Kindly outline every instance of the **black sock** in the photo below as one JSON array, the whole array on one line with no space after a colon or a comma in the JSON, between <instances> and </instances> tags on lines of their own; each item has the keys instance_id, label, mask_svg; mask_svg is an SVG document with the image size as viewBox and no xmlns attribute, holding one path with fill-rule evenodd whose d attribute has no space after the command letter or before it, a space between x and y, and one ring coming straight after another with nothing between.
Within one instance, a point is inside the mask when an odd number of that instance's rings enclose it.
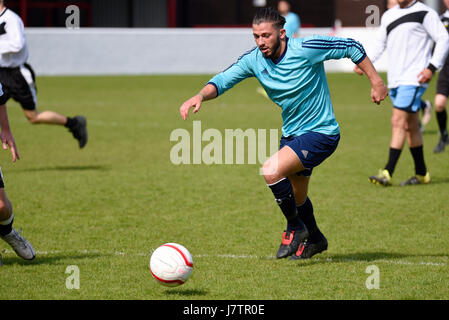
<instances>
[{"instance_id":1,"label":"black sock","mask_svg":"<svg viewBox=\"0 0 449 320\"><path fill-rule=\"evenodd\" d=\"M421 101L420 109L422 113L423 115L424 113L424 112L427 106L425 102L422 100Z\"/></svg>"},{"instance_id":2,"label":"black sock","mask_svg":"<svg viewBox=\"0 0 449 320\"><path fill-rule=\"evenodd\" d=\"M65 125L64 126L70 129L74 127L76 123L76 119L74 118L67 117L67 121Z\"/></svg>"},{"instance_id":3,"label":"black sock","mask_svg":"<svg viewBox=\"0 0 449 320\"><path fill-rule=\"evenodd\" d=\"M272 191L277 202L287 221L287 230L289 231L301 229L305 226L298 217L295 199L292 186L289 179L285 178L269 186Z\"/></svg>"},{"instance_id":4,"label":"black sock","mask_svg":"<svg viewBox=\"0 0 449 320\"><path fill-rule=\"evenodd\" d=\"M0 236L4 236L8 234L12 231L12 229L13 219L9 224L5 225L1 225L0 223Z\"/></svg>"},{"instance_id":5,"label":"black sock","mask_svg":"<svg viewBox=\"0 0 449 320\"><path fill-rule=\"evenodd\" d=\"M316 223L313 211L313 206L308 196L306 200L302 205L297 206L298 216L304 223L309 231L309 235L308 239L312 244L321 240L323 236Z\"/></svg>"},{"instance_id":6,"label":"black sock","mask_svg":"<svg viewBox=\"0 0 449 320\"><path fill-rule=\"evenodd\" d=\"M436 116L440 132L441 136L442 139L446 140L448 136L447 127L447 113L445 108L444 110L440 112L436 112Z\"/></svg>"},{"instance_id":7,"label":"black sock","mask_svg":"<svg viewBox=\"0 0 449 320\"><path fill-rule=\"evenodd\" d=\"M423 146L419 146L411 148L410 149L415 165L415 173L418 175L422 175L422 176L426 175L427 171L427 169L424 160L423 150Z\"/></svg>"},{"instance_id":8,"label":"black sock","mask_svg":"<svg viewBox=\"0 0 449 320\"><path fill-rule=\"evenodd\" d=\"M392 176L401 153L402 149L395 149L390 147L389 154L389 158L387 163L384 169L389 171L390 176Z\"/></svg>"}]
</instances>

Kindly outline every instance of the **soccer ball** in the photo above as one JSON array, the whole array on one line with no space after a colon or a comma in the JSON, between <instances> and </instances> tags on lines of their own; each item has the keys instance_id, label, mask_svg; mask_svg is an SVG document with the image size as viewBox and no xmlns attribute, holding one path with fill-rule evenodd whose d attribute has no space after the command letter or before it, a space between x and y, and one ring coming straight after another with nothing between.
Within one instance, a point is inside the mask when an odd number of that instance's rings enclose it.
<instances>
[{"instance_id":1,"label":"soccer ball","mask_svg":"<svg viewBox=\"0 0 449 320\"><path fill-rule=\"evenodd\" d=\"M165 286L173 287L181 285L187 281L193 270L193 260L189 251L182 245L175 243L166 243L156 249L151 256L150 261L150 269L153 276L159 283Z\"/></svg>"}]
</instances>

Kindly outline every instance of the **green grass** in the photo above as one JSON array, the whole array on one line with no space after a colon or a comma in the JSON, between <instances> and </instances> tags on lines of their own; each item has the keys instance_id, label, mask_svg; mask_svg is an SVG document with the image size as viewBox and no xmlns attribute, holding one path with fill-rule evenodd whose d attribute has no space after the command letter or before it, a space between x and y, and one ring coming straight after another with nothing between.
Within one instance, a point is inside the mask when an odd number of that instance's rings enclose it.
<instances>
[{"instance_id":1,"label":"green grass","mask_svg":"<svg viewBox=\"0 0 449 320\"><path fill-rule=\"evenodd\" d=\"M1 152L0 159L6 183L6 191L14 206L15 224L32 243L37 251L36 260L29 262L19 259L4 242L0 242L4 264L0 268L0 299L331 299L449 299L449 211L448 200L449 178L449 151L436 155L431 152L438 139L437 126L434 116L424 132L425 158L433 180L431 185L403 188L396 186L415 172L408 148L404 148L394 178L395 187L382 188L370 184L367 179L386 163L389 143L391 104L389 100L380 106L370 103L368 80L352 74L329 74L328 78L336 115L341 127L342 137L337 151L313 172L309 191L319 226L329 240L329 250L303 263L274 259L285 221L259 171L259 165L173 165L170 161L170 150L176 143L170 141L170 132L179 127L192 132L192 120L201 120L202 129L262 129L281 128L280 108L256 93L258 83L252 79L243 82L218 99L205 103L199 113L182 122L178 109L182 102L200 89L210 76L84 77L39 77L38 82L40 110L48 109L69 115L84 114L88 117L89 143L82 151L65 128L54 126L33 126L27 123L18 105L11 101L8 106L10 121L22 159L13 165L8 151ZM179 288L162 288L151 276L148 266L151 251L165 242L177 242L187 247L194 257L195 269L188 282ZM80 268L80 290L67 290L65 270L71 264ZM378 265L380 272L380 289L367 290L365 284L368 275L365 271L369 265ZM424 97L433 100L435 80Z\"/></svg>"}]
</instances>

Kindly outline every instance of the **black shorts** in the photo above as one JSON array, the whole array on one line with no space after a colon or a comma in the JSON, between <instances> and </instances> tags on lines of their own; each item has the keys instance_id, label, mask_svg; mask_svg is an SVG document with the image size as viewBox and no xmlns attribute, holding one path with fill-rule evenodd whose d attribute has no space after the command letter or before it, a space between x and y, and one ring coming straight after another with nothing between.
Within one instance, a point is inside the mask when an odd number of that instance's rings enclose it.
<instances>
[{"instance_id":1,"label":"black shorts","mask_svg":"<svg viewBox=\"0 0 449 320\"><path fill-rule=\"evenodd\" d=\"M437 88L436 92L437 94L441 94L447 97L449 96L449 57L448 57L445 62L443 67L439 73L437 84Z\"/></svg>"},{"instance_id":2,"label":"black shorts","mask_svg":"<svg viewBox=\"0 0 449 320\"><path fill-rule=\"evenodd\" d=\"M0 82L2 86L4 94L0 98L0 105L5 104L11 97L21 105L23 109L30 110L35 110L36 108L37 99L35 81L35 75L33 69L27 64L21 65L23 66L12 68L4 68L0 67Z\"/></svg>"}]
</instances>

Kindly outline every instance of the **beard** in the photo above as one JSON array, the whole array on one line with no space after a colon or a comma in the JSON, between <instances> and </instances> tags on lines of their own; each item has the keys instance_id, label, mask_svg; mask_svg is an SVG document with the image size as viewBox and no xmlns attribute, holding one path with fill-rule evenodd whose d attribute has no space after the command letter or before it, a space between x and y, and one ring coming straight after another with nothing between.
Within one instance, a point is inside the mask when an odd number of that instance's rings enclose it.
<instances>
[{"instance_id":1,"label":"beard","mask_svg":"<svg viewBox=\"0 0 449 320\"><path fill-rule=\"evenodd\" d=\"M271 52L263 53L262 51L262 53L265 59L266 58L273 59L279 49L281 45L281 40L279 36L278 35L277 40L273 47L270 51Z\"/></svg>"}]
</instances>

